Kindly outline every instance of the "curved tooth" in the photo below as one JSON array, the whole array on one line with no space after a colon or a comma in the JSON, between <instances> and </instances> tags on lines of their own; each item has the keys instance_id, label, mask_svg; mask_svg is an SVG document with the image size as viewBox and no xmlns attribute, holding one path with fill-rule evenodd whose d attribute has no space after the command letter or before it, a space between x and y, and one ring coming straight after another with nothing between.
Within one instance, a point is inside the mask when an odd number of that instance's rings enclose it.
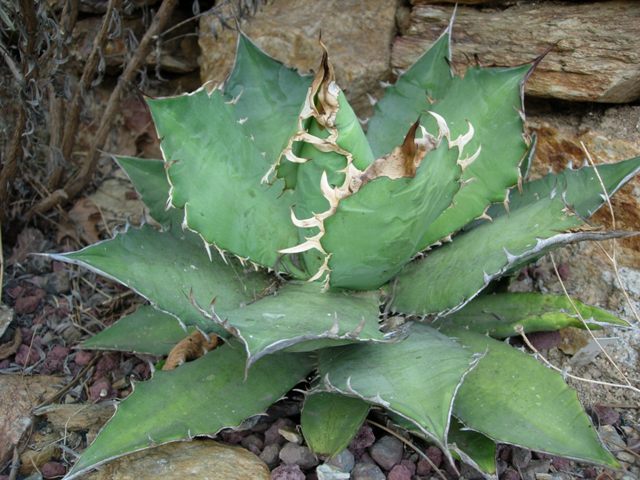
<instances>
[{"instance_id":1,"label":"curved tooth","mask_svg":"<svg viewBox=\"0 0 640 480\"><path fill-rule=\"evenodd\" d=\"M320 238L321 238L324 232L321 233L312 237L305 237L305 242L285 249L278 250L278 252L284 254L301 253L310 250L315 249L326 255L326 253L320 242Z\"/></svg>"},{"instance_id":2,"label":"curved tooth","mask_svg":"<svg viewBox=\"0 0 640 480\"><path fill-rule=\"evenodd\" d=\"M307 158L299 157L293 153L292 149L291 148L287 148L283 153L286 159L291 162L294 163L305 163L309 160Z\"/></svg>"},{"instance_id":3,"label":"curved tooth","mask_svg":"<svg viewBox=\"0 0 640 480\"><path fill-rule=\"evenodd\" d=\"M444 136L450 144L450 131L446 121L442 116L434 112L430 111L428 113L436 120L439 130L437 138L438 143Z\"/></svg>"},{"instance_id":4,"label":"curved tooth","mask_svg":"<svg viewBox=\"0 0 640 480\"><path fill-rule=\"evenodd\" d=\"M319 228L322 224L321 220L316 216L305 219L298 219L294 212L292 208L290 212L292 222L296 227L303 228L310 228L317 227Z\"/></svg>"},{"instance_id":5,"label":"curved tooth","mask_svg":"<svg viewBox=\"0 0 640 480\"><path fill-rule=\"evenodd\" d=\"M329 202L331 209L337 208L339 202L339 198L337 193L334 188L330 185L328 181L328 177L326 171L323 171L320 184L322 194Z\"/></svg>"},{"instance_id":6,"label":"curved tooth","mask_svg":"<svg viewBox=\"0 0 640 480\"><path fill-rule=\"evenodd\" d=\"M475 153L472 155L458 160L457 162L463 171L472 163L477 159L481 152L481 146L479 146Z\"/></svg>"},{"instance_id":7,"label":"curved tooth","mask_svg":"<svg viewBox=\"0 0 640 480\"><path fill-rule=\"evenodd\" d=\"M449 148L456 146L458 147L460 153L461 153L465 145L473 138L475 131L473 126L467 119L468 131L464 134L459 135L455 140L449 141Z\"/></svg>"},{"instance_id":8,"label":"curved tooth","mask_svg":"<svg viewBox=\"0 0 640 480\"><path fill-rule=\"evenodd\" d=\"M329 275L330 277L331 270L328 265L329 260L331 256L331 253L325 256L323 263L316 273L312 277L307 280L309 282L313 282L320 279L323 275L327 274L327 278L325 280L328 284Z\"/></svg>"}]
</instances>

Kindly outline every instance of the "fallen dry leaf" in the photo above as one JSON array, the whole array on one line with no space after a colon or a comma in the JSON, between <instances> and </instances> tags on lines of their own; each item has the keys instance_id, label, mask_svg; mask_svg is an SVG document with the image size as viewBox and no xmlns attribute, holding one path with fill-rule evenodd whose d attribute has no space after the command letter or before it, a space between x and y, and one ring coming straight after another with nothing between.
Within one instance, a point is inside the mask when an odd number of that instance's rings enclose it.
<instances>
[{"instance_id":1,"label":"fallen dry leaf","mask_svg":"<svg viewBox=\"0 0 640 480\"><path fill-rule=\"evenodd\" d=\"M162 369L165 370L173 370L187 361L197 359L216 347L219 340L217 336L213 335L208 339L200 332L196 330L186 338L180 341L170 352Z\"/></svg>"},{"instance_id":2,"label":"fallen dry leaf","mask_svg":"<svg viewBox=\"0 0 640 480\"><path fill-rule=\"evenodd\" d=\"M52 426L54 430L69 431L96 430L100 428L112 417L115 410L114 406L106 403L98 404L89 404L55 404L47 405L36 410L34 414L38 416L45 416L47 420Z\"/></svg>"},{"instance_id":3,"label":"fallen dry leaf","mask_svg":"<svg viewBox=\"0 0 640 480\"><path fill-rule=\"evenodd\" d=\"M4 360L18 351L19 346L21 345L22 339L21 330L18 328L16 328L12 340L3 344L0 344L0 360Z\"/></svg>"},{"instance_id":4,"label":"fallen dry leaf","mask_svg":"<svg viewBox=\"0 0 640 480\"><path fill-rule=\"evenodd\" d=\"M81 238L88 243L97 243L100 239L98 225L101 221L101 215L99 209L91 199L85 197L78 200L69 212L69 216L75 225Z\"/></svg>"},{"instance_id":5,"label":"fallen dry leaf","mask_svg":"<svg viewBox=\"0 0 640 480\"><path fill-rule=\"evenodd\" d=\"M47 376L26 376L18 375L0 375L0 464L6 462L11 455L14 446L18 445L24 434L32 424L32 409L45 398L54 394L62 381L61 377Z\"/></svg>"}]
</instances>

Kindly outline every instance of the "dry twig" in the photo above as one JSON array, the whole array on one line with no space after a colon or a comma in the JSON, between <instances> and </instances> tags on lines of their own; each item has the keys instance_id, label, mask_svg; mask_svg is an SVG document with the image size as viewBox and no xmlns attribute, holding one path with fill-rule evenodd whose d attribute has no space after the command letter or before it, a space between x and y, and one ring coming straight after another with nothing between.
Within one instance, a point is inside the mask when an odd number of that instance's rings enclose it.
<instances>
[{"instance_id":1,"label":"dry twig","mask_svg":"<svg viewBox=\"0 0 640 480\"><path fill-rule=\"evenodd\" d=\"M116 86L109 98L106 109L102 116L98 130L95 135L88 152L79 170L62 189L57 190L34 206L29 213L29 217L47 211L64 201L68 201L78 195L92 179L99 157L100 151L106 140L120 103L120 98L125 88L132 82L147 56L151 50L152 44L161 32L179 0L164 0L147 31L140 42L134 55L129 61Z\"/></svg>"}]
</instances>

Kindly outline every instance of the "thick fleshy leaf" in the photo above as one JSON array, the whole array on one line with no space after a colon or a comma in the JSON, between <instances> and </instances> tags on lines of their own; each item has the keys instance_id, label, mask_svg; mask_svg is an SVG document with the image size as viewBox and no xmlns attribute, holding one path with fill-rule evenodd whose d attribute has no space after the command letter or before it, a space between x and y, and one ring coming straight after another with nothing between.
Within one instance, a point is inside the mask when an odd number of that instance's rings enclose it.
<instances>
[{"instance_id":1,"label":"thick fleshy leaf","mask_svg":"<svg viewBox=\"0 0 640 480\"><path fill-rule=\"evenodd\" d=\"M143 202L149 208L149 212L153 219L165 226L177 226L181 225L184 215L182 210L173 208L167 209L170 186L167 179L164 160L145 159L132 157L120 156L115 158L117 162L127 175L142 198Z\"/></svg>"},{"instance_id":2,"label":"thick fleshy leaf","mask_svg":"<svg viewBox=\"0 0 640 480\"><path fill-rule=\"evenodd\" d=\"M175 229L161 233L148 225L136 230L132 229L111 239L87 247L79 251L66 254L50 255L55 260L81 265L131 288L147 299L156 307L177 317L186 325L197 325L209 332L212 328L221 333L225 333L200 313L193 305L193 300L200 305L208 305L214 300L218 312L223 313L255 300L269 287L270 281L263 273L245 270L235 261L224 262L217 255L210 260L196 235Z\"/></svg>"},{"instance_id":3,"label":"thick fleshy leaf","mask_svg":"<svg viewBox=\"0 0 640 480\"><path fill-rule=\"evenodd\" d=\"M463 79L455 78L445 96L429 109L441 115L448 123L452 139L467 132L469 121L474 128L474 134L465 148L471 153L481 148L480 154L463 173L463 180L470 181L455 195L453 208L447 210L432 225L422 240L422 249L456 232L476 218L481 216L492 202L503 202L507 197L507 191L517 183L520 175L520 166L528 151L528 145L523 136L522 97L523 82L530 69L529 65L513 68L471 68L467 70ZM435 120L425 116L426 127L430 132L435 128Z\"/></svg>"},{"instance_id":4,"label":"thick fleshy leaf","mask_svg":"<svg viewBox=\"0 0 640 480\"><path fill-rule=\"evenodd\" d=\"M472 466L480 472L488 479L496 479L495 474L497 469L496 460L496 443L487 437L477 432L465 428L456 418L452 417L450 427L448 439L449 445L449 450L454 458L457 458ZM406 419L395 415L390 415L391 421L399 427L415 435L428 441L429 440L413 423Z\"/></svg>"},{"instance_id":5,"label":"thick fleshy leaf","mask_svg":"<svg viewBox=\"0 0 640 480\"><path fill-rule=\"evenodd\" d=\"M428 315L432 314L443 315L456 311L472 299L494 279L499 277L513 267L534 259L555 247L576 241L604 239L625 236L624 232L570 232L583 223L581 219L569 212L560 195L551 198L546 197L516 210L507 216L502 216L455 237L454 241L428 253L426 257L410 264L400 273L391 289L391 303L393 311L411 314Z\"/></svg>"},{"instance_id":6,"label":"thick fleshy leaf","mask_svg":"<svg viewBox=\"0 0 640 480\"><path fill-rule=\"evenodd\" d=\"M385 345L369 344L347 346L320 350L319 355L319 373L325 390L358 398L377 405L408 419L418 426L422 432L446 449L451 406L460 384L477 360L470 350L464 348L432 328L421 324L413 324L409 337L399 342Z\"/></svg>"},{"instance_id":7,"label":"thick fleshy leaf","mask_svg":"<svg viewBox=\"0 0 640 480\"><path fill-rule=\"evenodd\" d=\"M477 432L465 428L457 419L453 418L451 423L451 427L449 433L449 445L455 456L459 457L464 462L469 464L490 478L495 476L497 470L496 459L496 443L489 438Z\"/></svg>"},{"instance_id":8,"label":"thick fleshy leaf","mask_svg":"<svg viewBox=\"0 0 640 480\"><path fill-rule=\"evenodd\" d=\"M307 375L313 367L313 360L305 354L281 354L269 356L254 366L247 380L243 381L245 358L242 348L236 344L223 346L192 362L187 363L172 371L156 371L151 381L136 383L134 392L119 405L114 416L101 431L93 444L86 449L66 478L70 480L103 463L123 455L173 441L189 440L198 435L212 435L224 428L239 426L243 420L253 415L261 413Z\"/></svg>"},{"instance_id":9,"label":"thick fleshy leaf","mask_svg":"<svg viewBox=\"0 0 640 480\"><path fill-rule=\"evenodd\" d=\"M365 289L378 288L396 275L420 249L419 243L432 222L450 206L455 194L460 188L461 167L457 163L459 153L457 148L450 148L444 139L437 148L426 155L413 178L391 179L387 177L380 177L366 184L353 195L342 200L339 204L336 213L325 221L326 232L322 239L323 246L331 256L329 262L331 287Z\"/></svg>"},{"instance_id":10,"label":"thick fleshy leaf","mask_svg":"<svg viewBox=\"0 0 640 480\"><path fill-rule=\"evenodd\" d=\"M292 351L309 351L328 346L371 341L385 341L385 335L378 329L379 301L379 294L375 292L349 293L345 292L320 292L317 285L291 283L284 286L273 295L267 296L242 308L220 314L211 315L211 319L242 342L247 352L247 368L263 356L285 349Z\"/></svg>"},{"instance_id":11,"label":"thick fleshy leaf","mask_svg":"<svg viewBox=\"0 0 640 480\"><path fill-rule=\"evenodd\" d=\"M241 32L239 35L234 68L224 85L224 94L228 101L235 100L235 112L238 119L247 119L241 124L244 131L253 138L258 150L265 153L264 173L279 157L297 126L297 118L312 80L312 76L301 76L296 70L288 68L265 53ZM295 186L295 168L290 175L283 175L288 188ZM282 162L282 166L292 167L296 165L289 162ZM287 170L283 167L278 174Z\"/></svg>"},{"instance_id":12,"label":"thick fleshy leaf","mask_svg":"<svg viewBox=\"0 0 640 480\"><path fill-rule=\"evenodd\" d=\"M463 330L445 329L447 333L472 350L485 355L476 368L467 375L459 391L454 404L454 413L466 426L483 434L498 442L514 444L545 453L616 467L618 462L602 445L594 428L579 402L576 393L567 386L560 375L544 366L531 357L504 343L480 334Z\"/></svg>"},{"instance_id":13,"label":"thick fleshy leaf","mask_svg":"<svg viewBox=\"0 0 640 480\"><path fill-rule=\"evenodd\" d=\"M404 137L411 124L432 107L430 101L437 101L441 99L447 90L453 78L449 64L450 52L450 29L447 29L439 39L407 71L398 78L394 85L389 86L385 91L384 96L376 103L374 113L368 124L367 136L375 158L379 158L388 153L396 146L402 143Z\"/></svg>"},{"instance_id":14,"label":"thick fleshy leaf","mask_svg":"<svg viewBox=\"0 0 640 480\"><path fill-rule=\"evenodd\" d=\"M465 328L474 332L487 334L495 338L502 338L517 335L517 327L523 328L524 332L553 331L568 327L584 328L585 326L573 306L577 308L582 318L586 321L589 328L597 329L604 325L628 326L628 323L601 309L586 305L576 300L572 300L565 296L551 295L545 295L537 293L506 293L480 296L452 315L438 319L435 325L445 325L453 327Z\"/></svg>"},{"instance_id":15,"label":"thick fleshy leaf","mask_svg":"<svg viewBox=\"0 0 640 480\"><path fill-rule=\"evenodd\" d=\"M567 204L580 216L587 219L605 203L603 188L593 167L589 166L574 170L568 169L560 173L547 175L542 178L524 184L521 193L515 190L510 193L509 210L516 210L533 202L542 197L551 195L551 192L555 191L563 195ZM619 189L640 172L640 156L630 159L611 164L597 165L597 172L600 176L609 196L613 196ZM502 205L495 205L488 212L490 216L495 217L508 213Z\"/></svg>"},{"instance_id":16,"label":"thick fleshy leaf","mask_svg":"<svg viewBox=\"0 0 640 480\"><path fill-rule=\"evenodd\" d=\"M184 209L186 226L200 234L206 242L235 255L275 269L279 260L278 250L297 244L297 232L290 220L291 192L282 190L284 186L277 180L272 186L261 182L268 165L257 146L244 131L231 103L226 102L222 93L217 89L210 94L203 89L190 94L148 101L159 134L171 189L171 201L173 206Z\"/></svg>"},{"instance_id":17,"label":"thick fleshy leaf","mask_svg":"<svg viewBox=\"0 0 640 480\"><path fill-rule=\"evenodd\" d=\"M349 397L339 394L325 392L309 393L305 398L305 400L301 415L301 426L303 435L310 449L317 455L332 457L347 447L363 423L369 411L370 404L357 398Z\"/></svg>"},{"instance_id":18,"label":"thick fleshy leaf","mask_svg":"<svg viewBox=\"0 0 640 480\"><path fill-rule=\"evenodd\" d=\"M100 332L82 343L80 348L92 350L113 350L156 355L166 355L177 343L194 330L194 327L183 328L174 316L162 312L150 306L141 306L133 313L121 318L113 325Z\"/></svg>"}]
</instances>

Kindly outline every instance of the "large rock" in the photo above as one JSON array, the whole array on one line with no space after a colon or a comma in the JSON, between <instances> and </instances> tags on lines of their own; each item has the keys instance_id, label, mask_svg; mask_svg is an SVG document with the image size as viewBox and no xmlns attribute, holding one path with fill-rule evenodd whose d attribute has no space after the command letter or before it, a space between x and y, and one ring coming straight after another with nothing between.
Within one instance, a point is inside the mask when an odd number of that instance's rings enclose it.
<instances>
[{"instance_id":1,"label":"large rock","mask_svg":"<svg viewBox=\"0 0 640 480\"><path fill-rule=\"evenodd\" d=\"M270 480L270 474L269 469L259 458L249 451L239 447L231 446L208 440L199 441L171 443L125 456L109 463L96 472L84 477L88 480L152 480L166 478L172 478L177 479L188 478L214 480Z\"/></svg>"},{"instance_id":2,"label":"large rock","mask_svg":"<svg viewBox=\"0 0 640 480\"><path fill-rule=\"evenodd\" d=\"M631 1L613 1L584 4L580 2L522 2L506 8L487 8L479 9L469 6L458 7L453 33L454 45L454 65L461 70L470 64L512 66L530 62L551 47L551 51L543 60L527 83L526 90L529 95L573 100L620 103L640 99L640 51L637 47L638 29L640 22L640 3ZM449 22L454 7L418 4L412 8L409 26L404 35L395 40L392 52L392 66L405 70L439 36Z\"/></svg>"},{"instance_id":3,"label":"large rock","mask_svg":"<svg viewBox=\"0 0 640 480\"><path fill-rule=\"evenodd\" d=\"M365 93L378 93L378 82L387 76L390 70L390 47L395 31L396 1L382 0L372 0L365 2L354 0L328 0L320 2L310 2L303 0L276 0L262 7L255 16L241 20L240 26L244 32L269 54L286 64L304 71L310 71L318 66L321 52L318 42L320 34L329 51L330 58L335 67L338 81L359 114L366 114L369 104ZM203 82L211 81L216 84L224 80L233 65L237 32L222 27L219 16L209 15L202 18L200 23L201 75ZM229 12L226 23L234 24Z\"/></svg>"},{"instance_id":4,"label":"large rock","mask_svg":"<svg viewBox=\"0 0 640 480\"><path fill-rule=\"evenodd\" d=\"M62 378L42 375L35 376L17 375L0 375L0 466L9 459L15 446L19 444L25 434L33 424L32 410L39 403L56 393L62 383Z\"/></svg>"}]
</instances>

